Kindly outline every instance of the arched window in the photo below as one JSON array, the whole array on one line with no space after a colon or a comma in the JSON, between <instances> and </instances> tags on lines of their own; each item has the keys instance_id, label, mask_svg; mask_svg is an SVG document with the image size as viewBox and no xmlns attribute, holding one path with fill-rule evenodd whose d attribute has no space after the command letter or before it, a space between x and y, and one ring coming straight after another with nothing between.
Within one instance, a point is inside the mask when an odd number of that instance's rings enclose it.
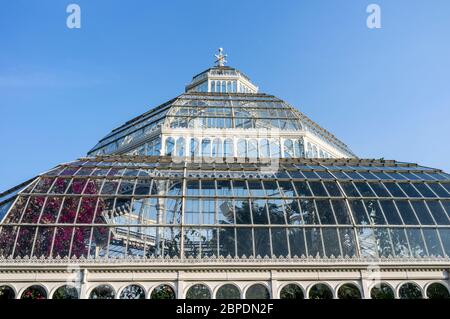
<instances>
[{"instance_id":1,"label":"arched window","mask_svg":"<svg viewBox=\"0 0 450 319\"><path fill-rule=\"evenodd\" d=\"M208 287L202 284L195 284L189 288L186 294L186 299L211 299L211 295L210 291Z\"/></svg>"},{"instance_id":2,"label":"arched window","mask_svg":"<svg viewBox=\"0 0 450 319\"><path fill-rule=\"evenodd\" d=\"M276 141L271 141L270 144L270 153L271 158L280 158L281 156L281 152L279 143Z\"/></svg>"},{"instance_id":3,"label":"arched window","mask_svg":"<svg viewBox=\"0 0 450 319\"><path fill-rule=\"evenodd\" d=\"M239 299L241 298L239 289L234 285L232 284L224 284L226 285L222 285L218 290L216 294L216 299Z\"/></svg>"},{"instance_id":4,"label":"arched window","mask_svg":"<svg viewBox=\"0 0 450 319\"><path fill-rule=\"evenodd\" d=\"M304 151L303 142L300 140L296 140L294 143L295 156L298 157L304 157Z\"/></svg>"},{"instance_id":5,"label":"arched window","mask_svg":"<svg viewBox=\"0 0 450 319\"><path fill-rule=\"evenodd\" d=\"M145 299L145 291L141 286L137 285L129 285L123 289L120 295L120 299Z\"/></svg>"},{"instance_id":6,"label":"arched window","mask_svg":"<svg viewBox=\"0 0 450 319\"><path fill-rule=\"evenodd\" d=\"M293 158L294 156L294 148L292 140L288 139L284 141L284 157L287 158Z\"/></svg>"},{"instance_id":7,"label":"arched window","mask_svg":"<svg viewBox=\"0 0 450 319\"><path fill-rule=\"evenodd\" d=\"M0 286L0 300L16 299L15 298L15 293L13 289L11 287L7 286Z\"/></svg>"},{"instance_id":8,"label":"arched window","mask_svg":"<svg viewBox=\"0 0 450 319\"><path fill-rule=\"evenodd\" d=\"M150 299L175 299L176 297L175 293L172 287L168 285L164 284L162 284L153 289L153 290L151 294Z\"/></svg>"},{"instance_id":9,"label":"arched window","mask_svg":"<svg viewBox=\"0 0 450 319\"><path fill-rule=\"evenodd\" d=\"M257 158L258 156L258 144L257 140L253 139L250 139L248 142L248 153L247 151L248 157L253 158Z\"/></svg>"},{"instance_id":10,"label":"arched window","mask_svg":"<svg viewBox=\"0 0 450 319\"><path fill-rule=\"evenodd\" d=\"M235 93L237 92L237 86L236 81L233 81L232 84L232 92Z\"/></svg>"},{"instance_id":11,"label":"arched window","mask_svg":"<svg viewBox=\"0 0 450 319\"><path fill-rule=\"evenodd\" d=\"M114 299L115 297L115 293L112 287L108 285L102 285L95 287L91 292L88 299Z\"/></svg>"},{"instance_id":12,"label":"arched window","mask_svg":"<svg viewBox=\"0 0 450 319\"><path fill-rule=\"evenodd\" d=\"M440 283L431 283L427 288L426 293L428 298L431 299L450 299L450 296L449 291L446 286Z\"/></svg>"},{"instance_id":13,"label":"arched window","mask_svg":"<svg viewBox=\"0 0 450 319\"><path fill-rule=\"evenodd\" d=\"M311 158L313 154L312 151L312 147L310 143L307 143L307 157L310 158Z\"/></svg>"},{"instance_id":14,"label":"arched window","mask_svg":"<svg viewBox=\"0 0 450 319\"><path fill-rule=\"evenodd\" d=\"M59 287L53 294L52 299L78 299L79 297L78 291L75 287L67 285L66 285Z\"/></svg>"},{"instance_id":15,"label":"arched window","mask_svg":"<svg viewBox=\"0 0 450 319\"><path fill-rule=\"evenodd\" d=\"M199 157L200 155L200 149L198 139L194 138L191 138L190 147L190 156L193 157Z\"/></svg>"},{"instance_id":16,"label":"arched window","mask_svg":"<svg viewBox=\"0 0 450 319\"><path fill-rule=\"evenodd\" d=\"M153 289L150 296L150 299L176 299L176 295L174 289L169 285L165 284L161 284Z\"/></svg>"},{"instance_id":17,"label":"arched window","mask_svg":"<svg viewBox=\"0 0 450 319\"><path fill-rule=\"evenodd\" d=\"M227 157L233 157L234 155L234 149L233 140L231 139L226 139L224 143L224 156Z\"/></svg>"},{"instance_id":18,"label":"arched window","mask_svg":"<svg viewBox=\"0 0 450 319\"><path fill-rule=\"evenodd\" d=\"M165 145L166 150L165 154L168 156L174 155L173 154L175 142L174 138L170 137L169 136L166 140L166 147Z\"/></svg>"},{"instance_id":19,"label":"arched window","mask_svg":"<svg viewBox=\"0 0 450 319\"><path fill-rule=\"evenodd\" d=\"M211 81L211 92L216 92L216 82L215 81Z\"/></svg>"},{"instance_id":20,"label":"arched window","mask_svg":"<svg viewBox=\"0 0 450 319\"><path fill-rule=\"evenodd\" d=\"M361 299L361 294L359 289L355 285L350 283L346 283L341 286L338 291L338 298L341 299Z\"/></svg>"},{"instance_id":21,"label":"arched window","mask_svg":"<svg viewBox=\"0 0 450 319\"><path fill-rule=\"evenodd\" d=\"M227 92L230 93L232 92L231 81L228 81L227 84Z\"/></svg>"},{"instance_id":22,"label":"arched window","mask_svg":"<svg viewBox=\"0 0 450 319\"><path fill-rule=\"evenodd\" d=\"M212 151L212 156L215 157L221 157L223 156L222 151L222 143L220 139L218 138L217 138L213 140Z\"/></svg>"},{"instance_id":23,"label":"arched window","mask_svg":"<svg viewBox=\"0 0 450 319\"><path fill-rule=\"evenodd\" d=\"M270 148L269 141L266 139L262 139L260 142L260 146L259 150L260 152L260 157L266 158L270 157Z\"/></svg>"},{"instance_id":24,"label":"arched window","mask_svg":"<svg viewBox=\"0 0 450 319\"><path fill-rule=\"evenodd\" d=\"M265 286L261 284L255 284L250 287L247 290L245 295L246 299L270 299L270 294L266 286Z\"/></svg>"},{"instance_id":25,"label":"arched window","mask_svg":"<svg viewBox=\"0 0 450 319\"><path fill-rule=\"evenodd\" d=\"M309 298L312 299L333 299L333 294L331 290L327 285L323 284L316 284L310 289L309 294Z\"/></svg>"},{"instance_id":26,"label":"arched window","mask_svg":"<svg viewBox=\"0 0 450 319\"><path fill-rule=\"evenodd\" d=\"M221 92L221 93L225 93L226 91L226 81L222 81Z\"/></svg>"},{"instance_id":27,"label":"arched window","mask_svg":"<svg viewBox=\"0 0 450 319\"><path fill-rule=\"evenodd\" d=\"M47 293L45 289L41 286L37 285L34 285L29 287L22 293L21 298L22 299L47 299Z\"/></svg>"},{"instance_id":28,"label":"arched window","mask_svg":"<svg viewBox=\"0 0 450 319\"><path fill-rule=\"evenodd\" d=\"M238 141L237 148L237 156L240 157L247 157L247 144L245 139L241 139Z\"/></svg>"},{"instance_id":29,"label":"arched window","mask_svg":"<svg viewBox=\"0 0 450 319\"><path fill-rule=\"evenodd\" d=\"M280 299L304 299L304 296L302 288L299 285L295 284L289 284L285 286L284 286L281 291L280 294Z\"/></svg>"},{"instance_id":30,"label":"arched window","mask_svg":"<svg viewBox=\"0 0 450 319\"><path fill-rule=\"evenodd\" d=\"M211 140L207 138L206 138L202 140L202 156L205 157L210 157L211 155Z\"/></svg>"},{"instance_id":31,"label":"arched window","mask_svg":"<svg viewBox=\"0 0 450 319\"><path fill-rule=\"evenodd\" d=\"M405 283L400 287L399 291L399 295L400 299L420 299L422 298L422 294L421 290L419 286L413 283Z\"/></svg>"},{"instance_id":32,"label":"arched window","mask_svg":"<svg viewBox=\"0 0 450 319\"><path fill-rule=\"evenodd\" d=\"M312 155L313 158L317 158L318 157L318 153L317 148L316 146L313 146Z\"/></svg>"},{"instance_id":33,"label":"arched window","mask_svg":"<svg viewBox=\"0 0 450 319\"><path fill-rule=\"evenodd\" d=\"M394 299L395 297L394 292L390 286L384 283L380 283L380 284L374 286L371 290L371 298L374 299Z\"/></svg>"},{"instance_id":34,"label":"arched window","mask_svg":"<svg viewBox=\"0 0 450 319\"><path fill-rule=\"evenodd\" d=\"M180 157L184 157L186 153L185 150L185 139L182 137L181 137L177 139L176 146L176 156Z\"/></svg>"}]
</instances>

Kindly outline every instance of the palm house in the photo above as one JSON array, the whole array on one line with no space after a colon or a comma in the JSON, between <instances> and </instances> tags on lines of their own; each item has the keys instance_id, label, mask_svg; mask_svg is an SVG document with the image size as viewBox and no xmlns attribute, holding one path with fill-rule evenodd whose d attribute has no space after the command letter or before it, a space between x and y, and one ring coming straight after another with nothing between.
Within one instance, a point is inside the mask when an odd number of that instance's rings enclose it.
<instances>
[{"instance_id":1,"label":"palm house","mask_svg":"<svg viewBox=\"0 0 450 319\"><path fill-rule=\"evenodd\" d=\"M225 56L220 48L215 66L194 76L181 95L127 122L104 137L83 157L57 166L0 195L0 299L333 299L388 299L449 298L450 246L450 176L441 170L392 160L358 158L347 145L292 106L275 96L264 93L241 71L225 65Z\"/></svg>"}]
</instances>

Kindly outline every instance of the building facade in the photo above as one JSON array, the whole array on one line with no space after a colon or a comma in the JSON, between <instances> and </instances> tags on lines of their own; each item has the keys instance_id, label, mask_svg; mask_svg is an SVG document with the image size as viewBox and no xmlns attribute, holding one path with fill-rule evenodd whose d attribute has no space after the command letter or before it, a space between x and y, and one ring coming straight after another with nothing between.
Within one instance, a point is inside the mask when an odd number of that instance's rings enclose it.
<instances>
[{"instance_id":1,"label":"building facade","mask_svg":"<svg viewBox=\"0 0 450 319\"><path fill-rule=\"evenodd\" d=\"M277 97L259 92L259 88L242 72L225 65L225 57L220 49L215 66L195 76L181 95L125 123L100 140L84 158L60 165L0 195L0 298L153 298L230 299L253 298L449 298L450 240L450 176L442 170L388 160L360 159L340 140L296 109Z\"/></svg>"}]
</instances>

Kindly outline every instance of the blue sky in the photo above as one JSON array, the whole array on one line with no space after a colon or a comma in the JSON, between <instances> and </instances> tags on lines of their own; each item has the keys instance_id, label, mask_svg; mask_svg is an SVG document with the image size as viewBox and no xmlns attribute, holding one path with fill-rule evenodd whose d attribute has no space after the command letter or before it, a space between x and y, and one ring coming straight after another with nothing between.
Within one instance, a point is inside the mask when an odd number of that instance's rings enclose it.
<instances>
[{"instance_id":1,"label":"blue sky","mask_svg":"<svg viewBox=\"0 0 450 319\"><path fill-rule=\"evenodd\" d=\"M250 76L263 92L274 94L293 105L348 144L359 157L392 159L417 163L450 171L450 149L447 144L450 134L450 0L400 0L230 1L194 1L42 0L38 1L2 0L0 7L0 150L0 192L63 162L83 156L100 138L120 124L180 94L192 76L212 65L217 48L223 46L229 57L229 64L240 69ZM371 3L380 4L382 11L382 29L372 31L366 27L366 7ZM82 28L78 30L66 28L66 6L75 2L81 6Z\"/></svg>"}]
</instances>

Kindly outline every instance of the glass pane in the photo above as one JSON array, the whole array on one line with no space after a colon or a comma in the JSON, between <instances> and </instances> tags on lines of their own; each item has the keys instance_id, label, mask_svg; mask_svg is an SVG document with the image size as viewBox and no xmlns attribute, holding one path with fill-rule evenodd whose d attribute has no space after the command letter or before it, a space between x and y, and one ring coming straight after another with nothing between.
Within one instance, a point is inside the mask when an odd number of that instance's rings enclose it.
<instances>
[{"instance_id":1,"label":"glass pane","mask_svg":"<svg viewBox=\"0 0 450 319\"><path fill-rule=\"evenodd\" d=\"M315 196L320 196L327 197L328 195L324 187L320 181L316 181L318 182L309 182L309 185L312 191Z\"/></svg>"},{"instance_id":2,"label":"glass pane","mask_svg":"<svg viewBox=\"0 0 450 319\"><path fill-rule=\"evenodd\" d=\"M305 224L310 225L314 225L319 224L319 220L313 200L301 200L300 202L303 220Z\"/></svg>"},{"instance_id":3,"label":"glass pane","mask_svg":"<svg viewBox=\"0 0 450 319\"><path fill-rule=\"evenodd\" d=\"M199 157L200 155L200 148L199 144L198 139L194 138L191 139L190 148L190 156L193 157Z\"/></svg>"},{"instance_id":4,"label":"glass pane","mask_svg":"<svg viewBox=\"0 0 450 319\"><path fill-rule=\"evenodd\" d=\"M424 243L424 242L421 231L419 228L408 228L406 230L408 237L410 246L410 250L413 257L423 257L423 256L427 255L426 249Z\"/></svg>"},{"instance_id":5,"label":"glass pane","mask_svg":"<svg viewBox=\"0 0 450 319\"><path fill-rule=\"evenodd\" d=\"M333 228L323 228L322 230L326 256L330 257L332 255L336 257L338 256L342 256L340 249L339 239L337 231L337 229Z\"/></svg>"},{"instance_id":6,"label":"glass pane","mask_svg":"<svg viewBox=\"0 0 450 319\"><path fill-rule=\"evenodd\" d=\"M445 254L447 257L450 256L450 229L446 228L441 228L443 229L439 229L439 233L443 246Z\"/></svg>"},{"instance_id":7,"label":"glass pane","mask_svg":"<svg viewBox=\"0 0 450 319\"><path fill-rule=\"evenodd\" d=\"M353 216L357 224L362 225L369 225L370 223L365 210L364 207L363 202L359 200L354 200L349 202L352 210Z\"/></svg>"},{"instance_id":8,"label":"glass pane","mask_svg":"<svg viewBox=\"0 0 450 319\"><path fill-rule=\"evenodd\" d=\"M289 181L279 181L278 183L281 190L282 190L283 196L287 197L291 197L295 196L295 192L291 182Z\"/></svg>"},{"instance_id":9,"label":"glass pane","mask_svg":"<svg viewBox=\"0 0 450 319\"><path fill-rule=\"evenodd\" d=\"M270 236L269 229L267 228L255 228L254 231L255 253L256 256L260 256L263 257L267 256L271 256L270 247Z\"/></svg>"},{"instance_id":10,"label":"glass pane","mask_svg":"<svg viewBox=\"0 0 450 319\"><path fill-rule=\"evenodd\" d=\"M230 256L235 257L236 255L236 251L235 247L236 243L235 234L235 228L228 227L226 228L221 228L218 230L219 240L219 255L225 257Z\"/></svg>"},{"instance_id":11,"label":"glass pane","mask_svg":"<svg viewBox=\"0 0 450 319\"><path fill-rule=\"evenodd\" d=\"M361 182L354 182L355 185L359 191L362 197L375 197L375 195L370 188L367 183Z\"/></svg>"},{"instance_id":12,"label":"glass pane","mask_svg":"<svg viewBox=\"0 0 450 319\"><path fill-rule=\"evenodd\" d=\"M375 234L378 244L378 252L379 256L389 257L390 256L394 256L393 248L389 232L390 231L386 228L376 228L375 230Z\"/></svg>"},{"instance_id":13,"label":"glass pane","mask_svg":"<svg viewBox=\"0 0 450 319\"><path fill-rule=\"evenodd\" d=\"M234 149L233 140L229 139L226 139L224 145L224 156L226 157L230 157L234 156Z\"/></svg>"},{"instance_id":14,"label":"glass pane","mask_svg":"<svg viewBox=\"0 0 450 319\"><path fill-rule=\"evenodd\" d=\"M336 224L336 223L331 206L329 200L316 200L317 210L321 223L322 224Z\"/></svg>"},{"instance_id":15,"label":"glass pane","mask_svg":"<svg viewBox=\"0 0 450 319\"><path fill-rule=\"evenodd\" d=\"M248 181L248 185L251 195L255 197L265 197L266 195L266 194L262 186L262 183L259 181Z\"/></svg>"},{"instance_id":16,"label":"glass pane","mask_svg":"<svg viewBox=\"0 0 450 319\"><path fill-rule=\"evenodd\" d=\"M372 228L359 228L357 229L357 233L359 240L359 244L361 253L361 257L375 258L378 257L378 251L379 245L378 247L377 242L374 231Z\"/></svg>"},{"instance_id":17,"label":"glass pane","mask_svg":"<svg viewBox=\"0 0 450 319\"><path fill-rule=\"evenodd\" d=\"M400 229L396 228L394 229L390 229L390 234L392 239L394 250L395 255L398 257L409 257L410 253L408 244L404 230L405 229Z\"/></svg>"},{"instance_id":18,"label":"glass pane","mask_svg":"<svg viewBox=\"0 0 450 319\"><path fill-rule=\"evenodd\" d=\"M300 207L297 200L288 200L284 202L284 207L286 215L286 220L288 224L295 225L299 225L304 223L302 217L302 215Z\"/></svg>"},{"instance_id":19,"label":"glass pane","mask_svg":"<svg viewBox=\"0 0 450 319\"><path fill-rule=\"evenodd\" d=\"M343 255L343 256L347 256L351 257L357 255L356 243L353 229L351 228L339 228L339 233L342 247Z\"/></svg>"},{"instance_id":20,"label":"glass pane","mask_svg":"<svg viewBox=\"0 0 450 319\"><path fill-rule=\"evenodd\" d=\"M243 197L248 197L249 195L247 187L245 181L238 181L234 180L233 182L233 186L234 196Z\"/></svg>"},{"instance_id":21,"label":"glass pane","mask_svg":"<svg viewBox=\"0 0 450 319\"><path fill-rule=\"evenodd\" d=\"M202 142L202 156L207 157L211 156L211 141L208 139L203 139Z\"/></svg>"},{"instance_id":22,"label":"glass pane","mask_svg":"<svg viewBox=\"0 0 450 319\"><path fill-rule=\"evenodd\" d=\"M323 182L330 196L334 197L338 197L342 196L341 192L336 182Z\"/></svg>"},{"instance_id":23,"label":"glass pane","mask_svg":"<svg viewBox=\"0 0 450 319\"><path fill-rule=\"evenodd\" d=\"M312 194L306 182L295 181L294 183L298 196L303 197L312 196Z\"/></svg>"},{"instance_id":24,"label":"glass pane","mask_svg":"<svg viewBox=\"0 0 450 319\"><path fill-rule=\"evenodd\" d=\"M440 184L436 183L428 183L428 185L432 190L432 191L440 197L449 197L450 195L445 188L443 188Z\"/></svg>"},{"instance_id":25,"label":"glass pane","mask_svg":"<svg viewBox=\"0 0 450 319\"><path fill-rule=\"evenodd\" d=\"M252 221L250 214L250 205L249 201L234 200L234 203L235 207L234 207L236 218L236 223L239 224L252 224L251 219Z\"/></svg>"},{"instance_id":26,"label":"glass pane","mask_svg":"<svg viewBox=\"0 0 450 319\"><path fill-rule=\"evenodd\" d=\"M220 196L232 196L231 188L231 184L230 181L226 180L218 180L217 183L217 195Z\"/></svg>"},{"instance_id":27,"label":"glass pane","mask_svg":"<svg viewBox=\"0 0 450 319\"><path fill-rule=\"evenodd\" d=\"M256 140L252 139L248 141L248 157L254 158L258 157L258 144Z\"/></svg>"},{"instance_id":28,"label":"glass pane","mask_svg":"<svg viewBox=\"0 0 450 319\"><path fill-rule=\"evenodd\" d=\"M431 191L431 189L424 183L414 183L414 185L419 192L425 197L433 198L437 196Z\"/></svg>"},{"instance_id":29,"label":"glass pane","mask_svg":"<svg viewBox=\"0 0 450 319\"><path fill-rule=\"evenodd\" d=\"M292 257L297 256L297 257L301 257L302 255L306 256L307 254L305 246L305 240L303 230L302 228L288 228L288 232L291 258Z\"/></svg>"},{"instance_id":30,"label":"glass pane","mask_svg":"<svg viewBox=\"0 0 450 319\"><path fill-rule=\"evenodd\" d=\"M404 194L396 183L384 183L384 184L389 191L392 195L394 197L406 197L406 195Z\"/></svg>"},{"instance_id":31,"label":"glass pane","mask_svg":"<svg viewBox=\"0 0 450 319\"><path fill-rule=\"evenodd\" d=\"M421 201L412 201L411 203L421 224L424 225L433 225L435 224L425 204L425 202Z\"/></svg>"},{"instance_id":32,"label":"glass pane","mask_svg":"<svg viewBox=\"0 0 450 319\"><path fill-rule=\"evenodd\" d=\"M202 180L201 185L201 195L204 196L215 196L215 182L211 180Z\"/></svg>"},{"instance_id":33,"label":"glass pane","mask_svg":"<svg viewBox=\"0 0 450 319\"><path fill-rule=\"evenodd\" d=\"M284 211L282 203L283 201L280 199L270 199L272 200L268 200L268 208L270 223L273 224L286 224L285 216L284 215Z\"/></svg>"},{"instance_id":34,"label":"glass pane","mask_svg":"<svg viewBox=\"0 0 450 319\"><path fill-rule=\"evenodd\" d=\"M372 188L378 197L391 197L391 196L386 189L382 183L377 183L371 182L373 183L369 183L369 184Z\"/></svg>"},{"instance_id":35,"label":"glass pane","mask_svg":"<svg viewBox=\"0 0 450 319\"><path fill-rule=\"evenodd\" d=\"M438 236L436 229L424 228L423 231L424 236L427 248L428 248L428 254L432 256L442 256L444 255L442 249Z\"/></svg>"},{"instance_id":36,"label":"glass pane","mask_svg":"<svg viewBox=\"0 0 450 319\"><path fill-rule=\"evenodd\" d=\"M252 203L253 223L256 224L262 224L266 225L268 224L268 220L267 205L266 200L253 200Z\"/></svg>"},{"instance_id":37,"label":"glass pane","mask_svg":"<svg viewBox=\"0 0 450 319\"><path fill-rule=\"evenodd\" d=\"M238 141L237 148L237 156L240 157L247 157L247 149L246 140L241 139Z\"/></svg>"},{"instance_id":38,"label":"glass pane","mask_svg":"<svg viewBox=\"0 0 450 319\"><path fill-rule=\"evenodd\" d=\"M308 249L308 255L314 257L318 256L323 257L324 255L322 244L322 242L321 233L319 228L307 228L306 227L305 232L306 241Z\"/></svg>"},{"instance_id":39,"label":"glass pane","mask_svg":"<svg viewBox=\"0 0 450 319\"><path fill-rule=\"evenodd\" d=\"M364 201L366 208L367 212L372 223L372 224L377 225L385 225L386 223L384 216L378 201L372 200L367 200L369 201Z\"/></svg>"},{"instance_id":40,"label":"glass pane","mask_svg":"<svg viewBox=\"0 0 450 319\"><path fill-rule=\"evenodd\" d=\"M181 137L177 139L176 146L176 156L183 157L186 155L185 148L186 150L185 143L185 139L182 137Z\"/></svg>"},{"instance_id":41,"label":"glass pane","mask_svg":"<svg viewBox=\"0 0 450 319\"><path fill-rule=\"evenodd\" d=\"M399 183L399 185L402 189L407 195L409 197L413 197L417 198L418 197L422 197L410 183Z\"/></svg>"},{"instance_id":42,"label":"glass pane","mask_svg":"<svg viewBox=\"0 0 450 319\"><path fill-rule=\"evenodd\" d=\"M250 228L237 228L237 236L236 240L237 244L237 254L240 258L244 255L248 257L254 255L253 252L253 240L252 229Z\"/></svg>"},{"instance_id":43,"label":"glass pane","mask_svg":"<svg viewBox=\"0 0 450 319\"><path fill-rule=\"evenodd\" d=\"M223 156L222 149L222 143L220 139L214 139L212 146L212 156L215 157L221 157Z\"/></svg>"},{"instance_id":44,"label":"glass pane","mask_svg":"<svg viewBox=\"0 0 450 319\"><path fill-rule=\"evenodd\" d=\"M274 256L278 257L281 256L285 256L285 257L289 256L289 253L287 241L287 236L286 229L284 228L272 228L271 230L272 242L273 252Z\"/></svg>"},{"instance_id":45,"label":"glass pane","mask_svg":"<svg viewBox=\"0 0 450 319\"><path fill-rule=\"evenodd\" d=\"M393 202L394 201L380 201L381 206L383 210L385 216L389 225L402 225L403 223Z\"/></svg>"},{"instance_id":46,"label":"glass pane","mask_svg":"<svg viewBox=\"0 0 450 319\"><path fill-rule=\"evenodd\" d=\"M195 180L191 180L186 182L186 195L191 196L196 196L200 195L200 185L199 181Z\"/></svg>"},{"instance_id":47,"label":"glass pane","mask_svg":"<svg viewBox=\"0 0 450 319\"><path fill-rule=\"evenodd\" d=\"M260 284L253 284L246 292L246 299L268 299L270 298L270 294L266 287L264 285Z\"/></svg>"},{"instance_id":48,"label":"glass pane","mask_svg":"<svg viewBox=\"0 0 450 319\"><path fill-rule=\"evenodd\" d=\"M396 204L404 223L407 225L417 225L418 221L408 201L395 201Z\"/></svg>"},{"instance_id":49,"label":"glass pane","mask_svg":"<svg viewBox=\"0 0 450 319\"><path fill-rule=\"evenodd\" d=\"M167 156L169 156L173 155L174 148L175 142L175 140L171 137L170 137L166 139L166 152L165 152Z\"/></svg>"},{"instance_id":50,"label":"glass pane","mask_svg":"<svg viewBox=\"0 0 450 319\"><path fill-rule=\"evenodd\" d=\"M441 203L437 201L426 201L427 206L428 206L431 213L438 225L449 225L449 220L446 213L441 205ZM443 204L446 202L442 202Z\"/></svg>"},{"instance_id":51,"label":"glass pane","mask_svg":"<svg viewBox=\"0 0 450 319\"><path fill-rule=\"evenodd\" d=\"M340 182L341 185L345 193L348 197L360 197L360 196L356 189L351 182Z\"/></svg>"},{"instance_id":52,"label":"glass pane","mask_svg":"<svg viewBox=\"0 0 450 319\"><path fill-rule=\"evenodd\" d=\"M338 224L351 224L351 222L348 209L346 203L342 200L332 200L332 203L334 211L337 221Z\"/></svg>"}]
</instances>

